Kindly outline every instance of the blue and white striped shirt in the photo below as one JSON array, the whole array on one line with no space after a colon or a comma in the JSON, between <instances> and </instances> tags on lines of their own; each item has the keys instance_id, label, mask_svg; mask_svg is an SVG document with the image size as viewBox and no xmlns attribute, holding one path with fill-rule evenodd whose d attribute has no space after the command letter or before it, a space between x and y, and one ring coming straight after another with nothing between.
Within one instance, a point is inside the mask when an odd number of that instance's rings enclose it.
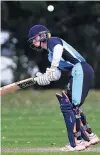
<instances>
[{"instance_id":1,"label":"blue and white striped shirt","mask_svg":"<svg viewBox=\"0 0 100 155\"><path fill-rule=\"evenodd\" d=\"M48 59L51 63L52 64L50 65L55 64L55 66L62 70L71 70L76 63L81 62L85 62L86 60L80 55L78 51L77 51L70 45L62 39L57 37L51 37L48 41L47 43L48 47Z\"/></svg>"}]
</instances>

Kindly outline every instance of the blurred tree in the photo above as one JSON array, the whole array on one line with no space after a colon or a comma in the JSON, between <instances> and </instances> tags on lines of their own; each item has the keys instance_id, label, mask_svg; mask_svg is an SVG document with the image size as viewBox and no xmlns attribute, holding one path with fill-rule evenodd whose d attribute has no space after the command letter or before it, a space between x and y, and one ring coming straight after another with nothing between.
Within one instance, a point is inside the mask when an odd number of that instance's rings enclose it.
<instances>
[{"instance_id":1,"label":"blurred tree","mask_svg":"<svg viewBox=\"0 0 100 155\"><path fill-rule=\"evenodd\" d=\"M42 24L48 27L51 31L52 35L61 37L65 40L80 52L93 67L95 71L95 78L94 87L96 88L100 88L100 71L99 67L100 63L100 13L100 2L98 1L7 1L3 2L2 0L1 11L2 9L2 15L1 17L3 22L2 22L1 26L3 29L4 25L6 25L14 32L19 41L19 46L17 47L23 50L24 50L25 54L28 56L29 60L35 60L39 66L41 71L45 71L45 66L49 66L49 62L47 60L47 52L44 51L42 54L37 53L29 48L27 44L27 38L28 32L31 27L36 24ZM54 5L54 11L50 12L46 9L49 4ZM61 80L60 86L65 84L65 80L64 78L62 82Z\"/></svg>"}]
</instances>

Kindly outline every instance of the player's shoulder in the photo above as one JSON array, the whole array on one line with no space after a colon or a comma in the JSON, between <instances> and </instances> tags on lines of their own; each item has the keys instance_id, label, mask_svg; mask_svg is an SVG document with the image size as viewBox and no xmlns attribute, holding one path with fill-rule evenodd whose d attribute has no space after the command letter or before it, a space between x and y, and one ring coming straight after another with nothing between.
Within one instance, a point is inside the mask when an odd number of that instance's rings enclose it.
<instances>
[{"instance_id":1,"label":"player's shoulder","mask_svg":"<svg viewBox=\"0 0 100 155\"><path fill-rule=\"evenodd\" d=\"M52 37L48 39L48 48L54 48L54 45L55 47L58 43L59 44L63 45L61 38L57 37Z\"/></svg>"}]
</instances>

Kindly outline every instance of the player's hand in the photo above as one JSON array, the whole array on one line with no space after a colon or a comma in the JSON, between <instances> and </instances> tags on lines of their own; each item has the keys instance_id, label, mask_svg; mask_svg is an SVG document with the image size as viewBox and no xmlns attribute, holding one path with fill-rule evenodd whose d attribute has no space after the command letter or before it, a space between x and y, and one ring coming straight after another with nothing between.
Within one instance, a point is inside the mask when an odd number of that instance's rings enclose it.
<instances>
[{"instance_id":1,"label":"player's hand","mask_svg":"<svg viewBox=\"0 0 100 155\"><path fill-rule=\"evenodd\" d=\"M47 68L46 71L46 73L42 74L41 72L36 78L35 76L34 81L36 81L38 85L49 85L51 81L55 81L59 79L61 75L61 72L56 68L57 69L53 68Z\"/></svg>"},{"instance_id":2,"label":"player's hand","mask_svg":"<svg viewBox=\"0 0 100 155\"><path fill-rule=\"evenodd\" d=\"M46 71L46 75L47 75L49 80L51 81L55 81L60 79L61 75L61 71L59 70L58 69L58 68L47 68Z\"/></svg>"},{"instance_id":3,"label":"player's hand","mask_svg":"<svg viewBox=\"0 0 100 155\"><path fill-rule=\"evenodd\" d=\"M38 77L44 74L40 72L37 72L36 75L36 77Z\"/></svg>"},{"instance_id":4,"label":"player's hand","mask_svg":"<svg viewBox=\"0 0 100 155\"><path fill-rule=\"evenodd\" d=\"M43 74L39 75L39 76L34 78L34 80L37 84L42 86L43 85L49 85L50 83L50 82L45 74Z\"/></svg>"}]
</instances>

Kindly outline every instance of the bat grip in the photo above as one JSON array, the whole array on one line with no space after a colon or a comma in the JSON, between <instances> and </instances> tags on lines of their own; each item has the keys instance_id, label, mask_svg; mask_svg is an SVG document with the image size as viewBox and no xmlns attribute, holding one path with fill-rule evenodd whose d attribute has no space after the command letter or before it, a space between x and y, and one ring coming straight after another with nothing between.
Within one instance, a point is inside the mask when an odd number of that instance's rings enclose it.
<instances>
[{"instance_id":1,"label":"bat grip","mask_svg":"<svg viewBox=\"0 0 100 155\"><path fill-rule=\"evenodd\" d=\"M19 89L23 89L30 86L35 84L37 82L33 80L35 79L33 78L29 78L31 79L27 79L16 83L17 85L18 87L19 85Z\"/></svg>"}]
</instances>

